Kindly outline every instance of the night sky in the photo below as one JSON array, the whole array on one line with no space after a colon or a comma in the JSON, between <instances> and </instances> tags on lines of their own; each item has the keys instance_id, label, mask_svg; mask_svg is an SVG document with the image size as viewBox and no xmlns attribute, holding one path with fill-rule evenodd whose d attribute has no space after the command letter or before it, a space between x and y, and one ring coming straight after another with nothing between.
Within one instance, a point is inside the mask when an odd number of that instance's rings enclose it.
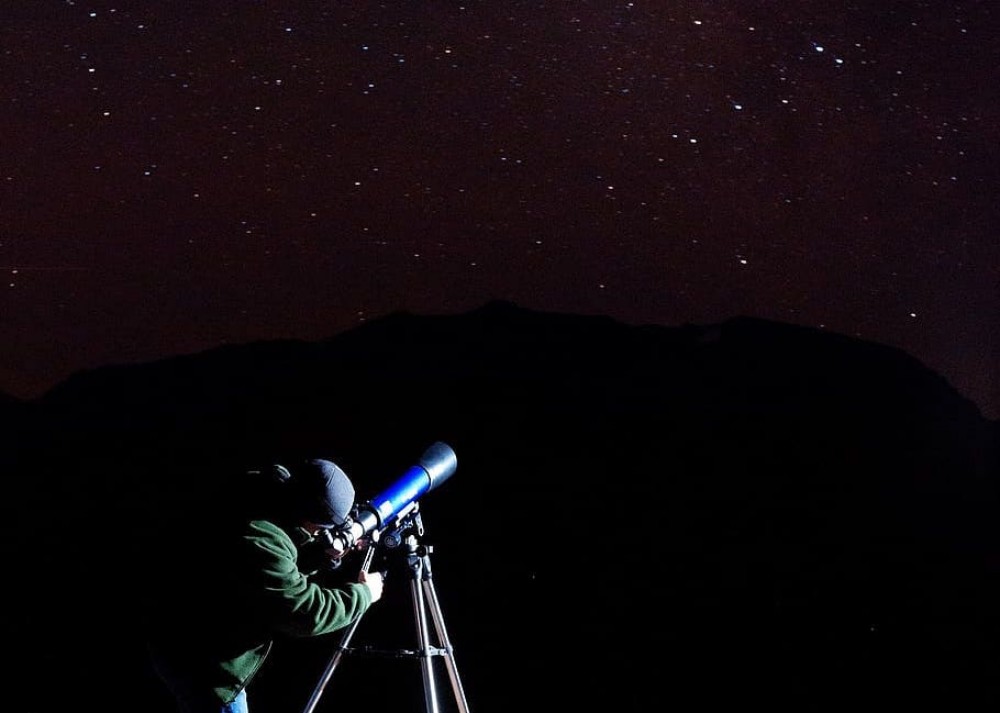
<instances>
[{"instance_id":1,"label":"night sky","mask_svg":"<svg viewBox=\"0 0 1000 713\"><path fill-rule=\"evenodd\" d=\"M1000 240L997 236L999 27L993 2L777 1L370 2L207 0L191 3L32 0L5 2L0 12L0 391L31 399L79 369L149 360L264 339L323 339L390 312L457 313L503 298L532 309L606 315L634 324L706 324L743 314L819 328L901 348L940 374L991 418L1000 418Z\"/></svg>"}]
</instances>

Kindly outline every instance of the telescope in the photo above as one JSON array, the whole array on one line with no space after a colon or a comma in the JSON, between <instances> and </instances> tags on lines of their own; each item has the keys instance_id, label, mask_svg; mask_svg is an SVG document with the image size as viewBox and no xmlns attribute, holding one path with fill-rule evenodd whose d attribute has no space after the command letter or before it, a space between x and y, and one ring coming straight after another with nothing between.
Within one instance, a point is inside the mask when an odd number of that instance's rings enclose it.
<instances>
[{"instance_id":1,"label":"telescope","mask_svg":"<svg viewBox=\"0 0 1000 713\"><path fill-rule=\"evenodd\" d=\"M417 501L424 494L437 487L454 473L457 463L456 455L449 446L438 441L424 452L419 461L381 493L352 509L343 525L323 531L320 538L333 567L339 566L341 557L354 548L362 548L367 538L376 543L383 539L386 548L392 549L405 542L412 601L420 649L381 653L419 658L423 676L426 713L439 713L437 687L433 657L443 656L458 709L457 713L469 713L468 707L448 637L431 575L430 558L432 547L418 544L422 529ZM343 655L352 652L348 645L360 620L356 618L346 629L339 646L331 658L303 713L313 713L321 695ZM361 571L367 573L377 548L369 546ZM433 623L438 645L434 645L428 622Z\"/></svg>"},{"instance_id":2,"label":"telescope","mask_svg":"<svg viewBox=\"0 0 1000 713\"><path fill-rule=\"evenodd\" d=\"M453 474L457 466L457 458L451 447L442 442L436 442L425 451L416 465L412 466L394 482L374 497L353 508L346 522L341 526L324 531L322 535L328 556L338 560L367 537L376 540L381 533L395 523L404 519L417 508L419 498L444 482Z\"/></svg>"}]
</instances>

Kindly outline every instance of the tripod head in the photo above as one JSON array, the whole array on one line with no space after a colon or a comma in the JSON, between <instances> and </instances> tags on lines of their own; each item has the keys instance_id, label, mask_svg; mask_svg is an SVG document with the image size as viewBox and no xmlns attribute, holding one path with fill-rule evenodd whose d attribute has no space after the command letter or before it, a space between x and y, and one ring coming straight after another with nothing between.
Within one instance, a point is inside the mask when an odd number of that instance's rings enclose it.
<instances>
[{"instance_id":1,"label":"tripod head","mask_svg":"<svg viewBox=\"0 0 1000 713\"><path fill-rule=\"evenodd\" d=\"M376 544L384 549L393 550L399 547L409 539L422 537L424 533L423 523L419 509L419 504L415 504L411 511L397 521L395 526L386 529L379 534Z\"/></svg>"}]
</instances>

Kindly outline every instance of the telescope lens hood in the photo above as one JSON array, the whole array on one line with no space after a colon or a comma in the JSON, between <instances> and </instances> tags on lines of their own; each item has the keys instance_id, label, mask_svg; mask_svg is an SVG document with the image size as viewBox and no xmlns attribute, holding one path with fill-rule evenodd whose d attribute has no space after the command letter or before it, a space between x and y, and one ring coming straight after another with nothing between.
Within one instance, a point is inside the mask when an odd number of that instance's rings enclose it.
<instances>
[{"instance_id":1,"label":"telescope lens hood","mask_svg":"<svg viewBox=\"0 0 1000 713\"><path fill-rule=\"evenodd\" d=\"M427 472L430 482L428 490L432 489L449 478L455 471L457 467L457 456L451 447L442 442L436 442L426 450L419 461L419 465Z\"/></svg>"}]
</instances>

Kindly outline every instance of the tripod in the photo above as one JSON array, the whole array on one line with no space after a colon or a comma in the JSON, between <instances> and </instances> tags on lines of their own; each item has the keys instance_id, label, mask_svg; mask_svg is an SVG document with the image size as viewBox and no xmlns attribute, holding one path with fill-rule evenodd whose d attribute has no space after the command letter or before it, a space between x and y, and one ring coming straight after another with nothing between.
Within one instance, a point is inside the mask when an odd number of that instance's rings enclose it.
<instances>
[{"instance_id":1,"label":"tripod","mask_svg":"<svg viewBox=\"0 0 1000 713\"><path fill-rule=\"evenodd\" d=\"M439 703L433 657L443 657L455 700L459 713L469 713L468 707L433 581L430 558L433 547L420 544L418 537L424 533L419 511L416 507L389 536L383 535L380 539L389 543L387 547L394 548L405 545L406 563L410 578L411 599L420 649L404 649L382 653L399 657L420 658L426 713L439 713ZM360 617L345 631L337 648L327 665L303 713L312 713L343 656L356 650L348 646L360 621ZM369 570L376 547L372 544L368 546L362 568L365 573ZM438 645L433 645L428 623L428 612L433 623Z\"/></svg>"}]
</instances>

